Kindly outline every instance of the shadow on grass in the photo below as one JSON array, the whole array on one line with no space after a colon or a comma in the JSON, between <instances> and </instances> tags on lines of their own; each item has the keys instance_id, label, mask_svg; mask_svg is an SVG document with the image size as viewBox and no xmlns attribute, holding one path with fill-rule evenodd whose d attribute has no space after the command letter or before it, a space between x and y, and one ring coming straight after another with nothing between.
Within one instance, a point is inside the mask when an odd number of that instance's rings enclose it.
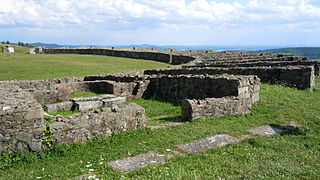
<instances>
[{"instance_id":1,"label":"shadow on grass","mask_svg":"<svg viewBox=\"0 0 320 180\"><path fill-rule=\"evenodd\" d=\"M174 106L181 106L181 101L173 99L167 99L159 98L155 96L151 96L153 97L142 97L144 98L142 99L151 100L157 101L165 103L169 103Z\"/></svg>"},{"instance_id":2,"label":"shadow on grass","mask_svg":"<svg viewBox=\"0 0 320 180\"><path fill-rule=\"evenodd\" d=\"M160 121L173 122L181 122L181 116L179 115L180 116L177 116L165 117L157 119Z\"/></svg>"},{"instance_id":3,"label":"shadow on grass","mask_svg":"<svg viewBox=\"0 0 320 180\"><path fill-rule=\"evenodd\" d=\"M281 135L306 135L306 131L296 126L290 125L284 125L274 124L270 124L270 125L273 130Z\"/></svg>"}]
</instances>

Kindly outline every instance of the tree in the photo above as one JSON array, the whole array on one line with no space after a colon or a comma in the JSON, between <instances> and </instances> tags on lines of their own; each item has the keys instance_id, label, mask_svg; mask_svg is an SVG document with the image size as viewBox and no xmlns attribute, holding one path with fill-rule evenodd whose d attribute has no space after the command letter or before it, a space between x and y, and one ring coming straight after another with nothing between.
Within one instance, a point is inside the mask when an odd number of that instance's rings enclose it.
<instances>
[{"instance_id":1,"label":"tree","mask_svg":"<svg viewBox=\"0 0 320 180\"><path fill-rule=\"evenodd\" d=\"M7 39L6 44L10 44L10 43Z\"/></svg>"},{"instance_id":2,"label":"tree","mask_svg":"<svg viewBox=\"0 0 320 180\"><path fill-rule=\"evenodd\" d=\"M20 46L24 46L24 43L19 41L18 42L19 47Z\"/></svg>"}]
</instances>

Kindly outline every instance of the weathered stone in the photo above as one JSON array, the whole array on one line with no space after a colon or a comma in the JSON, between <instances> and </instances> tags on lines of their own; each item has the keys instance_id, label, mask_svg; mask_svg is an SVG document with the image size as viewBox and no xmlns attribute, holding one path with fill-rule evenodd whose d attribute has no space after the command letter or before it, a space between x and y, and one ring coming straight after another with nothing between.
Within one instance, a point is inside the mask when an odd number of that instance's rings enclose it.
<instances>
[{"instance_id":1,"label":"weathered stone","mask_svg":"<svg viewBox=\"0 0 320 180\"><path fill-rule=\"evenodd\" d=\"M222 146L226 145L230 143L238 143L239 141L238 139L228 135L224 134L219 134L214 136L205 138L200 140L193 141L185 144L181 144L177 145L179 148L186 152L193 153L200 153L204 151L214 147L215 146Z\"/></svg>"},{"instance_id":2,"label":"weathered stone","mask_svg":"<svg viewBox=\"0 0 320 180\"><path fill-rule=\"evenodd\" d=\"M19 133L16 137L16 139L25 143L29 143L32 137L32 134L29 132L23 132Z\"/></svg>"},{"instance_id":3,"label":"weathered stone","mask_svg":"<svg viewBox=\"0 0 320 180\"><path fill-rule=\"evenodd\" d=\"M266 125L262 126L260 126L255 128L249 129L249 133L250 132L254 134L261 135L272 135L278 133L280 133L284 131L285 130L274 126Z\"/></svg>"},{"instance_id":4,"label":"weathered stone","mask_svg":"<svg viewBox=\"0 0 320 180\"><path fill-rule=\"evenodd\" d=\"M109 98L113 98L116 96L112 94L102 94L104 95L96 96L84 97L74 98L71 100L76 102L83 101L96 101L105 99Z\"/></svg>"},{"instance_id":5,"label":"weathered stone","mask_svg":"<svg viewBox=\"0 0 320 180\"><path fill-rule=\"evenodd\" d=\"M107 164L116 170L121 171L129 171L141 168L143 168L149 165L156 164L165 163L165 159L163 155L160 155L155 152L151 151L149 152L144 154L140 154L136 156L110 162Z\"/></svg>"},{"instance_id":6,"label":"weathered stone","mask_svg":"<svg viewBox=\"0 0 320 180\"><path fill-rule=\"evenodd\" d=\"M77 102L75 103L75 107L79 109L81 111L86 111L91 109L95 109L103 105L103 102L101 101L86 101L82 102Z\"/></svg>"},{"instance_id":7,"label":"weathered stone","mask_svg":"<svg viewBox=\"0 0 320 180\"><path fill-rule=\"evenodd\" d=\"M46 104L45 107L48 111L49 112L56 112L60 110L71 110L73 105L74 104L70 101L68 101L64 102L51 104Z\"/></svg>"},{"instance_id":8,"label":"weathered stone","mask_svg":"<svg viewBox=\"0 0 320 180\"><path fill-rule=\"evenodd\" d=\"M102 100L104 105L106 106L114 104L121 104L125 102L126 101L126 97L115 97L117 98L106 99Z\"/></svg>"},{"instance_id":9,"label":"weathered stone","mask_svg":"<svg viewBox=\"0 0 320 180\"><path fill-rule=\"evenodd\" d=\"M4 142L5 141L5 137L1 134L0 135L0 142Z\"/></svg>"},{"instance_id":10,"label":"weathered stone","mask_svg":"<svg viewBox=\"0 0 320 180\"><path fill-rule=\"evenodd\" d=\"M38 140L32 140L29 145L29 147L32 151L37 152L39 152L41 150L42 146L42 142Z\"/></svg>"},{"instance_id":11,"label":"weathered stone","mask_svg":"<svg viewBox=\"0 0 320 180\"><path fill-rule=\"evenodd\" d=\"M88 111L81 114L77 114L59 119L60 122L56 122L48 126L53 130L53 136L55 140L58 144L71 144L75 142L80 141L84 142L94 137L102 135L110 135L116 131L121 131L129 129L134 129L144 127L146 119L144 115L146 111L141 107L134 103L131 103L127 105L113 105L113 108L117 108L117 111L113 111L112 108L107 107L93 111Z\"/></svg>"},{"instance_id":12,"label":"weathered stone","mask_svg":"<svg viewBox=\"0 0 320 180\"><path fill-rule=\"evenodd\" d=\"M73 126L67 123L61 122L55 122L51 124L50 123L49 127L52 131L54 134L54 132L58 132L71 129L72 127Z\"/></svg>"}]
</instances>

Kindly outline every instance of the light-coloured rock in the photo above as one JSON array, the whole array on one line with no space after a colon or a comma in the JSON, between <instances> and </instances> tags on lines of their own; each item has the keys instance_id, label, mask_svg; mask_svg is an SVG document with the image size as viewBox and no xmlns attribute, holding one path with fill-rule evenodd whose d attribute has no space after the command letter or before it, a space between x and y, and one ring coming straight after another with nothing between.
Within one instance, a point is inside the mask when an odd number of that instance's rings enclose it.
<instances>
[{"instance_id":1,"label":"light-coloured rock","mask_svg":"<svg viewBox=\"0 0 320 180\"><path fill-rule=\"evenodd\" d=\"M216 146L223 146L232 143L238 143L239 141L238 139L228 135L224 134L219 134L214 136L208 137L203 139L190 142L185 144L181 144L177 145L179 148L186 152L193 153L200 153Z\"/></svg>"},{"instance_id":2,"label":"light-coloured rock","mask_svg":"<svg viewBox=\"0 0 320 180\"><path fill-rule=\"evenodd\" d=\"M155 152L151 151L149 152L144 154L140 154L136 156L123 159L119 160L112 161L107 164L116 170L121 171L129 171L141 168L143 168L149 165L156 164L165 163L165 159L163 155L160 155Z\"/></svg>"}]
</instances>

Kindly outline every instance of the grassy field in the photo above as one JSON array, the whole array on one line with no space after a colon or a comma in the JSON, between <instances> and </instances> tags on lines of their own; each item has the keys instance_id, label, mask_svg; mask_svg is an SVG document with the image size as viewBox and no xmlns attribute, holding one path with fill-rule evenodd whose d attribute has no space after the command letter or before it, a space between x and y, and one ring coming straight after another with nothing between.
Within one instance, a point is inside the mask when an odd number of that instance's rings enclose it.
<instances>
[{"instance_id":1,"label":"grassy field","mask_svg":"<svg viewBox=\"0 0 320 180\"><path fill-rule=\"evenodd\" d=\"M320 82L318 78L315 92L297 90L277 85L262 84L260 93L261 97L259 104L254 106L252 113L247 115L228 116L213 118L201 118L178 126L155 130L146 128L117 133L111 137L101 137L86 143L80 143L70 146L57 146L51 150L46 150L39 153L23 153L18 156L8 154L0 157L0 179L35 179L39 176L43 179L66 179L89 173L89 169L93 169L93 173L102 179L123 179L127 178L138 179L258 179L266 178L271 179L320 179ZM248 134L247 129L267 124L279 125L290 121L294 121L300 124L300 128L294 131L268 137L264 136L254 136L239 143L215 148L199 154L184 154L168 160L165 164L152 166L131 172L116 172L105 163L109 161L144 153L152 150L163 154L167 153L167 149L178 150L175 145L218 134L225 133L237 137ZM149 123L160 123L180 115L180 103L171 103L154 100L133 99L129 102L135 102L146 108L146 116L151 119ZM168 119L156 118L160 115L168 115ZM85 166L91 164L90 168Z\"/></svg>"},{"instance_id":2,"label":"grassy field","mask_svg":"<svg viewBox=\"0 0 320 180\"><path fill-rule=\"evenodd\" d=\"M8 153L0 155L0 179L66 179L86 174L91 170L100 179L221 179L320 179L320 79L317 78L315 91L303 91L277 85L261 84L260 103L254 106L252 113L246 115L226 116L222 117L202 118L177 126L154 130L147 128L116 133L110 137L100 137L85 143L77 143L71 146L55 146L51 149L46 149L38 153L32 153L22 152L18 154ZM38 79L67 76L76 76L133 70L167 66L167 64L149 61L101 56L81 55L29 55L22 52L13 54L0 54L0 79L4 80L13 79ZM263 136L254 136L242 141L238 144L232 144L222 147L217 147L199 154L183 154L167 160L165 164L157 165L129 172L121 172L115 171L107 165L107 162L147 152L152 150L167 155L168 149L179 151L176 145L218 134L225 133L238 138L248 134L248 129L267 124L279 125L292 121L298 122L302 126L294 131L267 137ZM152 99L141 99L130 99L127 103L134 102L146 108L146 115L148 119L147 125L161 124L180 118L181 108L180 102L168 102ZM73 97L96 95L93 92L84 94L72 94Z\"/></svg>"},{"instance_id":3,"label":"grassy field","mask_svg":"<svg viewBox=\"0 0 320 180\"><path fill-rule=\"evenodd\" d=\"M160 68L169 66L169 64L153 61L124 58L92 55L60 54L52 54L54 55L42 54L32 55L23 53L5 54L0 53L0 80L27 80L46 79L50 78L92 75L96 75L106 73L111 73L144 69Z\"/></svg>"}]
</instances>

